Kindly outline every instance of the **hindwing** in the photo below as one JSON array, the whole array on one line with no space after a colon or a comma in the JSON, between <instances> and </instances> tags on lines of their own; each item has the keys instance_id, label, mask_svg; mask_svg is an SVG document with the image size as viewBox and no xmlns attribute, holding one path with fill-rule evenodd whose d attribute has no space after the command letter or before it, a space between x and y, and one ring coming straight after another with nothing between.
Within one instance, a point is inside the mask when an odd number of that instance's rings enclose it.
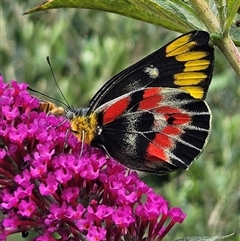
<instances>
[{"instance_id":1,"label":"hindwing","mask_svg":"<svg viewBox=\"0 0 240 241\"><path fill-rule=\"evenodd\" d=\"M97 109L99 121L99 125L101 129L101 135L95 137L91 144L105 149L110 155L115 157L121 163L131 168L151 172L162 173L174 170L179 168L186 169L199 155L204 147L209 135L211 116L209 108L205 102L197 99L191 98L190 94L180 89L149 87L126 94L118 98L103 105Z\"/></svg>"}]
</instances>

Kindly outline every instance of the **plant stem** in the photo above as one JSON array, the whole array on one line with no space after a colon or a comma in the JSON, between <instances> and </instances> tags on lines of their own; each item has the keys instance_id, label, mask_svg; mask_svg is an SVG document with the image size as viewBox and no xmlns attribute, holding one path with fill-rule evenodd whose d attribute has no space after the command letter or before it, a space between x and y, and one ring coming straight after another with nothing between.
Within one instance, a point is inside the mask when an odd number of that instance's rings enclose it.
<instances>
[{"instance_id":1,"label":"plant stem","mask_svg":"<svg viewBox=\"0 0 240 241\"><path fill-rule=\"evenodd\" d=\"M199 17L199 18L205 25L211 34L215 32L218 33L220 32L220 27L218 21L216 17L211 10L205 0L189 0L190 3L197 13Z\"/></svg>"},{"instance_id":2,"label":"plant stem","mask_svg":"<svg viewBox=\"0 0 240 241\"><path fill-rule=\"evenodd\" d=\"M236 73L239 77L240 79L240 53L231 38L230 38L228 34L227 36L223 36L222 38L216 39L214 37L214 42L219 48L222 52Z\"/></svg>"},{"instance_id":3,"label":"plant stem","mask_svg":"<svg viewBox=\"0 0 240 241\"><path fill-rule=\"evenodd\" d=\"M220 37L214 37L213 40L214 42L219 48L225 56L228 61L238 76L240 77L240 54L237 48L234 44L232 40L226 32L223 36L223 34L218 21L216 17L211 10L205 0L188 0L195 9L199 16L199 18L205 25L211 34L215 35Z\"/></svg>"}]
</instances>

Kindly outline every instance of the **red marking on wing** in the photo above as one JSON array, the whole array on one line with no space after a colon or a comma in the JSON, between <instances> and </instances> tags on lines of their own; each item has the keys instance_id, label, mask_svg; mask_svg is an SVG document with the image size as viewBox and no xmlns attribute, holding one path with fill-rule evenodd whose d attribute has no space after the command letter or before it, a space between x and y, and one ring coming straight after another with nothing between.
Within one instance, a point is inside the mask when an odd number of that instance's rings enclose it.
<instances>
[{"instance_id":1,"label":"red marking on wing","mask_svg":"<svg viewBox=\"0 0 240 241\"><path fill-rule=\"evenodd\" d=\"M152 143L150 143L146 151L146 156L145 158L150 161L160 161L158 160L166 161L167 159L166 155L163 149L161 149Z\"/></svg>"},{"instance_id":2,"label":"red marking on wing","mask_svg":"<svg viewBox=\"0 0 240 241\"><path fill-rule=\"evenodd\" d=\"M167 126L160 132L167 135L180 135L182 133L181 129L177 128L178 127L167 125L169 126Z\"/></svg>"},{"instance_id":3,"label":"red marking on wing","mask_svg":"<svg viewBox=\"0 0 240 241\"><path fill-rule=\"evenodd\" d=\"M172 143L171 145L171 141L170 138L166 135L161 133L157 133L155 137L152 141L153 142L157 144L159 146L163 148L167 148L171 147Z\"/></svg>"},{"instance_id":4,"label":"red marking on wing","mask_svg":"<svg viewBox=\"0 0 240 241\"><path fill-rule=\"evenodd\" d=\"M143 95L143 99L139 104L139 109L142 110L150 110L156 107L158 103L162 101L162 97L159 92L159 88L150 88L145 90Z\"/></svg>"},{"instance_id":5,"label":"red marking on wing","mask_svg":"<svg viewBox=\"0 0 240 241\"><path fill-rule=\"evenodd\" d=\"M163 114L166 120L167 121L169 122L170 121L172 125L180 125L188 123L192 122L191 121L191 117L190 115L186 113L182 113L181 110L171 107L167 106L163 106L156 109L155 108L155 112L157 112Z\"/></svg>"},{"instance_id":6,"label":"red marking on wing","mask_svg":"<svg viewBox=\"0 0 240 241\"><path fill-rule=\"evenodd\" d=\"M182 125L188 123L192 122L191 121L191 117L187 114L183 113L178 113L180 114L175 114L170 116L176 119L172 122L172 124L177 125Z\"/></svg>"},{"instance_id":7,"label":"red marking on wing","mask_svg":"<svg viewBox=\"0 0 240 241\"><path fill-rule=\"evenodd\" d=\"M163 114L173 114L180 113L180 110L173 107L167 106L163 106L159 107L155 109L155 112Z\"/></svg>"},{"instance_id":8,"label":"red marking on wing","mask_svg":"<svg viewBox=\"0 0 240 241\"><path fill-rule=\"evenodd\" d=\"M128 97L121 99L112 105L107 108L104 112L103 119L103 123L106 124L113 121L123 113L127 108L129 104L130 100Z\"/></svg>"},{"instance_id":9,"label":"red marking on wing","mask_svg":"<svg viewBox=\"0 0 240 241\"><path fill-rule=\"evenodd\" d=\"M171 149L170 150L175 148L175 143L174 139L171 138L174 136L178 136L182 133L181 129L174 126L168 125L160 132L162 133L157 133L154 139L150 142L146 152L146 159L150 161L164 161L169 162L169 158L167 154L163 151L169 149Z\"/></svg>"},{"instance_id":10,"label":"red marking on wing","mask_svg":"<svg viewBox=\"0 0 240 241\"><path fill-rule=\"evenodd\" d=\"M167 161L167 159L168 159L164 151L164 149L167 149L172 147L172 142L170 137L162 133L157 133L154 139L149 144L147 151L146 159L147 159L151 161L160 161L158 160Z\"/></svg>"}]
</instances>

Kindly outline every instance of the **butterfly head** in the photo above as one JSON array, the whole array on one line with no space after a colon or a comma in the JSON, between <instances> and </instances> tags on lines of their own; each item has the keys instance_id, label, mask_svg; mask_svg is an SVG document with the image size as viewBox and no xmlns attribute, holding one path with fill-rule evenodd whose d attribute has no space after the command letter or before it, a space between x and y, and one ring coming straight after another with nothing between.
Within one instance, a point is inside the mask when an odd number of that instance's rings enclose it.
<instances>
[{"instance_id":1,"label":"butterfly head","mask_svg":"<svg viewBox=\"0 0 240 241\"><path fill-rule=\"evenodd\" d=\"M65 110L65 115L67 119L71 121L72 120L75 118L79 117L80 116L86 116L89 109L90 108L84 107L78 108L70 107L66 109Z\"/></svg>"}]
</instances>

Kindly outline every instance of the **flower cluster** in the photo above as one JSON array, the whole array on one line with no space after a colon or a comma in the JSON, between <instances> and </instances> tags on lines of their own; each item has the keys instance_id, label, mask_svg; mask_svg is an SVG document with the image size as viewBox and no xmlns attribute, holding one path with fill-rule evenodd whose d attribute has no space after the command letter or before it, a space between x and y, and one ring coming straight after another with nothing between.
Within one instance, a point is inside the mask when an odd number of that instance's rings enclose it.
<instances>
[{"instance_id":1,"label":"flower cluster","mask_svg":"<svg viewBox=\"0 0 240 241\"><path fill-rule=\"evenodd\" d=\"M186 215L178 208L169 208L167 202L139 179L136 172L130 171L114 160L108 157L100 150L79 143L77 139L69 130L69 122L63 121L63 117L57 117L38 111L39 103L37 98L31 96L27 90L27 85L12 81L10 85L4 83L0 76L0 207L3 217L0 223L0 240L6 240L7 236L14 233L21 232L25 237L32 229L39 234L32 240L40 241L53 240L86 240L90 241L111 240L161 240L176 222L181 223Z\"/></svg>"}]
</instances>

